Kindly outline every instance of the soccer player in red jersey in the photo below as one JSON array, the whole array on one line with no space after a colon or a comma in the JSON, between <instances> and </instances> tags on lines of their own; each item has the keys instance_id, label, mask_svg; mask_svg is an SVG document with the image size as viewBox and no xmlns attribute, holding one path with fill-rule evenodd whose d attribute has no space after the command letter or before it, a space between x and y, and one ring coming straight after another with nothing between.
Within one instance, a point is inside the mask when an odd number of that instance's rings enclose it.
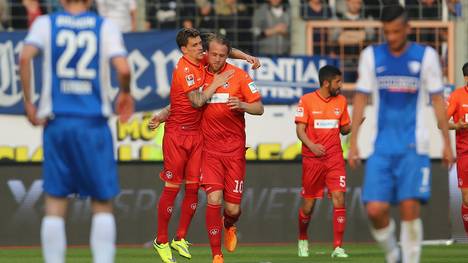
<instances>
[{"instance_id":1,"label":"soccer player in red jersey","mask_svg":"<svg viewBox=\"0 0 468 263\"><path fill-rule=\"evenodd\" d=\"M349 134L351 127L346 98L339 93L343 82L340 70L332 66L326 65L319 70L320 90L304 95L300 100L298 105L295 119L297 136L302 142L302 156L303 160L302 189L303 204L299 211L299 230L298 253L299 257L309 257L307 230L316 199L322 198L326 186L333 201L333 208L334 251L330 256L344 258L349 257L342 248L342 242L346 220L345 198L346 186L346 180L345 163L341 146L340 133L344 135Z\"/></svg>"},{"instance_id":2,"label":"soccer player in red jersey","mask_svg":"<svg viewBox=\"0 0 468 263\"><path fill-rule=\"evenodd\" d=\"M200 92L200 88L204 85L205 75L204 65L206 64L200 33L195 29L181 29L176 38L177 43L183 54L173 73L171 86L170 101L170 106L166 107L161 113L153 117L150 128L156 128L161 121L167 120L163 142L164 168L159 177L166 182L158 204L158 233L153 245L163 262L176 262L172 255L171 248L177 250L180 255L190 259L191 255L188 248L189 244L185 239L188 228L197 208L201 158L202 150L202 137L200 125L202 113L202 107L218 87L224 84L232 75L234 71L226 71L216 76L210 85ZM168 238L168 226L173 210L173 205L179 191L181 184L185 184L185 195L182 203L181 216L175 239L169 245ZM253 64L253 68L260 66L257 59L237 50L231 57L245 60Z\"/></svg>"},{"instance_id":3,"label":"soccer player in red jersey","mask_svg":"<svg viewBox=\"0 0 468 263\"><path fill-rule=\"evenodd\" d=\"M228 40L222 36L216 36L209 39L207 50L208 58L208 66L206 67L205 86L211 86L217 75L230 71L234 71L233 77L228 80L223 86L219 87L208 102L202 119L203 147L203 154L201 183L207 194L206 223L214 263L224 262L221 247L221 232L224 224L224 244L227 251L233 252L237 246L236 228L234 224L238 221L241 212L240 207L244 183L246 161L245 156L245 147L246 139L244 114L262 115L264 111L260 93L254 82L244 70L225 62L231 50ZM224 198L224 217L221 216L221 210Z\"/></svg>"},{"instance_id":4,"label":"soccer player in red jersey","mask_svg":"<svg viewBox=\"0 0 468 263\"><path fill-rule=\"evenodd\" d=\"M455 90L450 96L448 102L447 114L448 118L453 118L453 123L449 123L449 128L456 131L456 142L457 164L458 185L461 190L462 196L461 214L465 230L468 236L468 63L465 63L462 69L466 85Z\"/></svg>"}]
</instances>

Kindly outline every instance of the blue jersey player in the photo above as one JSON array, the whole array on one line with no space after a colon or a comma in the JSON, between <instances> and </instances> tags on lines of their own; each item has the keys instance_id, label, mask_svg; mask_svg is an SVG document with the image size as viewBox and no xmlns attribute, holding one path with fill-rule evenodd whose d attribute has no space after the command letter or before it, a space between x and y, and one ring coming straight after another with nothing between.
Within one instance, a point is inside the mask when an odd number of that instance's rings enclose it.
<instances>
[{"instance_id":1,"label":"blue jersey player","mask_svg":"<svg viewBox=\"0 0 468 263\"><path fill-rule=\"evenodd\" d=\"M129 92L130 69L126 59L126 52L120 31L111 22L89 11L92 0L62 0L64 11L40 17L34 22L25 40L20 59L21 82L23 87L25 109L28 120L34 125L44 125L43 138L44 155L43 170L43 187L46 194L45 201L45 214L41 228L41 241L45 262L65 262L66 239L64 221L67 205L67 197L71 194L92 198L92 219L90 239L94 262L110 263L114 261L116 228L112 212L111 199L118 194L119 189L112 137L107 120L112 110L109 98L109 63L117 70L120 87L120 91L116 101L116 109L122 121L126 121L133 113L133 101ZM31 64L33 57L43 54L42 72L42 91L37 111L31 97Z\"/></svg>"},{"instance_id":2,"label":"blue jersey player","mask_svg":"<svg viewBox=\"0 0 468 263\"><path fill-rule=\"evenodd\" d=\"M443 158L450 164L454 161L448 134L448 125L444 112L444 101L441 93L443 88L442 74L437 53L433 48L408 41L407 36L410 30L405 9L399 5L384 7L382 14L383 31L387 42L377 45L371 45L362 51L359 66L359 78L357 82L352 117L355 122L361 119L368 97L372 96L376 118L374 150L367 162L362 196L371 224L371 233L385 251L387 263L403 262L408 263L419 263L423 234L422 223L420 219L420 204L426 202L430 196L430 161L428 156L429 130L425 125L427 105L430 97L438 122L442 123L443 145ZM357 141L359 126L352 126L350 145L349 162L351 167L355 167L359 158L359 154ZM397 245L395 234L395 224L389 214L391 204L398 204L400 208L401 226L401 252Z\"/></svg>"}]
</instances>

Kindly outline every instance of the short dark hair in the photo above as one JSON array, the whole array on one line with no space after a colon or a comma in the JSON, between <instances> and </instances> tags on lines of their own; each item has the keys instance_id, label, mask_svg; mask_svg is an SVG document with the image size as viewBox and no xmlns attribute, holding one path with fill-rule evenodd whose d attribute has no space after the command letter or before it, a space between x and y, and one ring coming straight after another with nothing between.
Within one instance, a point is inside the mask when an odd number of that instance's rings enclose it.
<instances>
[{"instance_id":1,"label":"short dark hair","mask_svg":"<svg viewBox=\"0 0 468 263\"><path fill-rule=\"evenodd\" d=\"M403 6L396 4L392 5L385 6L382 10L381 15L381 22L383 23L387 22L391 22L397 19L403 19L404 23L408 22L408 17L407 12Z\"/></svg>"},{"instance_id":2,"label":"short dark hair","mask_svg":"<svg viewBox=\"0 0 468 263\"><path fill-rule=\"evenodd\" d=\"M342 75L341 71L337 68L333 66L329 65L327 65L319 69L319 82L321 87L326 79L327 81L331 82L336 76L340 76Z\"/></svg>"},{"instance_id":3,"label":"short dark hair","mask_svg":"<svg viewBox=\"0 0 468 263\"><path fill-rule=\"evenodd\" d=\"M462 68L463 74L465 77L468 77L468 62L464 64Z\"/></svg>"},{"instance_id":4,"label":"short dark hair","mask_svg":"<svg viewBox=\"0 0 468 263\"><path fill-rule=\"evenodd\" d=\"M176 41L179 48L187 46L189 37L190 38L195 38L200 36L200 32L196 29L192 28L182 28L178 33L176 37Z\"/></svg>"},{"instance_id":5,"label":"short dark hair","mask_svg":"<svg viewBox=\"0 0 468 263\"><path fill-rule=\"evenodd\" d=\"M230 42L225 36L218 34L210 34L206 39L206 50L209 50L210 43L212 42L216 42L222 45L225 45L228 49L228 56L231 52L232 48Z\"/></svg>"}]
</instances>

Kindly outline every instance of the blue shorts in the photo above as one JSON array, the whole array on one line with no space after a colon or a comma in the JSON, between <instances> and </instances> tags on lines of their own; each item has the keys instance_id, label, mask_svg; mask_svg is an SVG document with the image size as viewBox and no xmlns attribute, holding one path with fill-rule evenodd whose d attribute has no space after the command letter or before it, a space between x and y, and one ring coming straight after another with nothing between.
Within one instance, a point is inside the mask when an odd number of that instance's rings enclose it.
<instances>
[{"instance_id":1,"label":"blue shorts","mask_svg":"<svg viewBox=\"0 0 468 263\"><path fill-rule=\"evenodd\" d=\"M90 196L94 199L104 201L108 200L117 195L120 190L117 175L117 165L114 157L113 140L106 118L92 118L68 117L58 117L49 121L44 129L43 138L44 157L43 168L43 183L44 191L52 196L59 197L65 197L71 194L77 194L81 197L85 197Z\"/></svg>"},{"instance_id":2,"label":"blue shorts","mask_svg":"<svg viewBox=\"0 0 468 263\"><path fill-rule=\"evenodd\" d=\"M404 200L413 199L417 199L424 203L429 200L431 193L431 184L430 161L428 156L418 154L414 151L410 151L400 155L386 155L374 153L367 161L365 178L363 188L362 199L364 203L374 201L387 202L393 204L397 204Z\"/></svg>"}]
</instances>

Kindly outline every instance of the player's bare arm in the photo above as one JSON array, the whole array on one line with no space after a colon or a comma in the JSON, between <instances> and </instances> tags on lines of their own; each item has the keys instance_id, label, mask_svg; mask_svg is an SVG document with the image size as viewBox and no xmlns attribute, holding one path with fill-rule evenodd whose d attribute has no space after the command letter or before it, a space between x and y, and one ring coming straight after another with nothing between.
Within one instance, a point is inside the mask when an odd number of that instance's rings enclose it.
<instances>
[{"instance_id":1,"label":"player's bare arm","mask_svg":"<svg viewBox=\"0 0 468 263\"><path fill-rule=\"evenodd\" d=\"M449 131L449 123L448 123L444 105L445 105L443 97L439 94L434 94L436 95L432 95L432 102L439 127L441 129L443 140L443 160L446 165L450 167L455 162L454 156L452 152L451 144L448 129Z\"/></svg>"},{"instance_id":2,"label":"player's bare arm","mask_svg":"<svg viewBox=\"0 0 468 263\"><path fill-rule=\"evenodd\" d=\"M304 123L297 123L296 126L296 132L297 136L301 141L304 145L305 145L317 156L322 156L326 154L325 148L323 145L319 144L314 144L308 137L306 133L306 124Z\"/></svg>"},{"instance_id":3,"label":"player's bare arm","mask_svg":"<svg viewBox=\"0 0 468 263\"><path fill-rule=\"evenodd\" d=\"M170 104L169 104L161 110L161 111L154 115L148 124L148 126L150 130L154 130L158 128L161 123L165 122L168 118L170 114Z\"/></svg>"},{"instance_id":4,"label":"player's bare arm","mask_svg":"<svg viewBox=\"0 0 468 263\"><path fill-rule=\"evenodd\" d=\"M227 104L230 108L232 110L237 110L242 111L248 113L252 115L261 115L264 113L264 109L263 105L261 101L256 101L252 103L242 102L239 98L235 97L230 97Z\"/></svg>"},{"instance_id":5,"label":"player's bare arm","mask_svg":"<svg viewBox=\"0 0 468 263\"><path fill-rule=\"evenodd\" d=\"M130 68L127 61L125 57L118 56L112 59L112 64L116 71L118 76L119 85L120 89L119 94L116 100L116 111L119 116L120 122L127 122L129 118L130 118L134 111L134 102L131 96L130 91Z\"/></svg>"},{"instance_id":6,"label":"player's bare arm","mask_svg":"<svg viewBox=\"0 0 468 263\"><path fill-rule=\"evenodd\" d=\"M234 73L234 70L228 70L220 74L216 74L213 81L208 87L208 88L201 92L198 90L194 90L188 93L187 95L194 108L199 108L203 106L212 96L215 92L217 88L223 85L231 78Z\"/></svg>"},{"instance_id":7,"label":"player's bare arm","mask_svg":"<svg viewBox=\"0 0 468 263\"><path fill-rule=\"evenodd\" d=\"M20 76L21 82L23 89L23 95L25 112L28 120L33 126L41 125L45 124L46 120L38 119L36 113L37 110L31 98L31 65L33 58L39 54L39 50L37 47L30 45L25 45L21 53L20 60L19 65L20 63Z\"/></svg>"},{"instance_id":8,"label":"player's bare arm","mask_svg":"<svg viewBox=\"0 0 468 263\"><path fill-rule=\"evenodd\" d=\"M351 130L350 147L348 157L348 161L351 168L356 168L360 161L359 151L357 141L360 125L351 125ZM353 104L352 123L361 123L364 119L364 110L368 99L368 95L363 93L359 92L355 94Z\"/></svg>"}]
</instances>

